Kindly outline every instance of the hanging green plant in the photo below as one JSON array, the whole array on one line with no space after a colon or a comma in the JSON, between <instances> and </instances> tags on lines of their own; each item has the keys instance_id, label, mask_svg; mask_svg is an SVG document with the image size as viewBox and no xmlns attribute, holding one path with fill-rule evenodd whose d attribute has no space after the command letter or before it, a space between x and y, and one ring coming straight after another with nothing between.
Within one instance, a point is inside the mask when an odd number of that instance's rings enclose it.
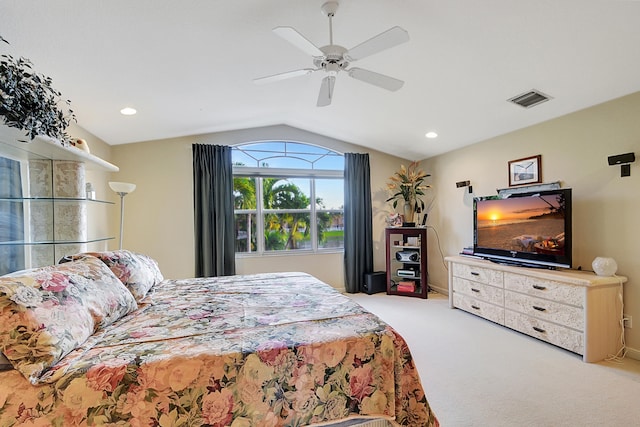
<instances>
[{"instance_id":1,"label":"hanging green plant","mask_svg":"<svg viewBox=\"0 0 640 427\"><path fill-rule=\"evenodd\" d=\"M70 101L61 99L61 93L53 88L51 78L34 72L31 61L22 57L17 59L10 55L4 53L0 58L0 115L7 126L17 128L24 131L29 141L39 135L45 135L58 140L64 145L68 145L71 137L65 132L71 121L76 121L75 114L70 108ZM9 44L1 35L0 41Z\"/></svg>"}]
</instances>

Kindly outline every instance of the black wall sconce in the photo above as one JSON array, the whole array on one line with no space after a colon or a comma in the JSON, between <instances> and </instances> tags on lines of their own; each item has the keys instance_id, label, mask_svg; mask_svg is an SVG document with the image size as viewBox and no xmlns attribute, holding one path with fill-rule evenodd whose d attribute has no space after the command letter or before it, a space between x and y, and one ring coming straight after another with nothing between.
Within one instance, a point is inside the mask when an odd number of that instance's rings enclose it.
<instances>
[{"instance_id":1,"label":"black wall sconce","mask_svg":"<svg viewBox=\"0 0 640 427\"><path fill-rule=\"evenodd\" d=\"M632 151L632 153L628 153L624 154L609 156L608 159L608 164L613 166L614 165L621 165L621 177L625 177L630 176L630 163L635 162L635 155Z\"/></svg>"},{"instance_id":2,"label":"black wall sconce","mask_svg":"<svg viewBox=\"0 0 640 427\"><path fill-rule=\"evenodd\" d=\"M456 182L456 187L459 188L464 187L468 187L468 193L472 193L473 191L472 187L469 180L465 180L467 181L462 181Z\"/></svg>"}]
</instances>

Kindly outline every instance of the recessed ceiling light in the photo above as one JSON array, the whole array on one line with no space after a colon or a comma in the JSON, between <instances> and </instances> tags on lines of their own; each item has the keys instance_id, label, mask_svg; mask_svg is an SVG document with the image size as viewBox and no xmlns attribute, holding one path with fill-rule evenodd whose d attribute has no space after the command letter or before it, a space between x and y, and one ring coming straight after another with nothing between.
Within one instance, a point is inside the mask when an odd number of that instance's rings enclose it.
<instances>
[{"instance_id":1,"label":"recessed ceiling light","mask_svg":"<svg viewBox=\"0 0 640 427\"><path fill-rule=\"evenodd\" d=\"M120 110L121 115L122 114L125 115L135 115L137 112L137 110L133 108L129 107L126 107Z\"/></svg>"},{"instance_id":2,"label":"recessed ceiling light","mask_svg":"<svg viewBox=\"0 0 640 427\"><path fill-rule=\"evenodd\" d=\"M425 134L425 137L430 139L437 138L438 134L436 132L430 131Z\"/></svg>"}]
</instances>

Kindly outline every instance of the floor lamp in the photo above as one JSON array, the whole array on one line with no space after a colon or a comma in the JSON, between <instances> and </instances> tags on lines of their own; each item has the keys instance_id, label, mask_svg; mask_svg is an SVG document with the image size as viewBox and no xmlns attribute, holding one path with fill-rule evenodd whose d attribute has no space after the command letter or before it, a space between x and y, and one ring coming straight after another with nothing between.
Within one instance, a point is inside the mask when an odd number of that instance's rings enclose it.
<instances>
[{"instance_id":1,"label":"floor lamp","mask_svg":"<svg viewBox=\"0 0 640 427\"><path fill-rule=\"evenodd\" d=\"M120 196L121 205L120 218L120 226L119 245L119 249L122 250L123 234L124 210L124 196L134 191L137 185L131 183L117 182L108 182L110 188Z\"/></svg>"}]
</instances>

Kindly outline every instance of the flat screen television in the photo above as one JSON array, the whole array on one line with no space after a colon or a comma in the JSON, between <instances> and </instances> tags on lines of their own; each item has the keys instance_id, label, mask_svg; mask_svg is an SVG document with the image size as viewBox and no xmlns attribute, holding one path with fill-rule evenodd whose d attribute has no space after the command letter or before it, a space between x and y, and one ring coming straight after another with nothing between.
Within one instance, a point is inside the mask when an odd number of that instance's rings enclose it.
<instances>
[{"instance_id":1,"label":"flat screen television","mask_svg":"<svg viewBox=\"0 0 640 427\"><path fill-rule=\"evenodd\" d=\"M474 240L473 255L497 262L533 267L554 269L558 267L571 269L572 261L572 253L571 188L512 194L505 198L491 197L479 197L474 199Z\"/></svg>"}]
</instances>

